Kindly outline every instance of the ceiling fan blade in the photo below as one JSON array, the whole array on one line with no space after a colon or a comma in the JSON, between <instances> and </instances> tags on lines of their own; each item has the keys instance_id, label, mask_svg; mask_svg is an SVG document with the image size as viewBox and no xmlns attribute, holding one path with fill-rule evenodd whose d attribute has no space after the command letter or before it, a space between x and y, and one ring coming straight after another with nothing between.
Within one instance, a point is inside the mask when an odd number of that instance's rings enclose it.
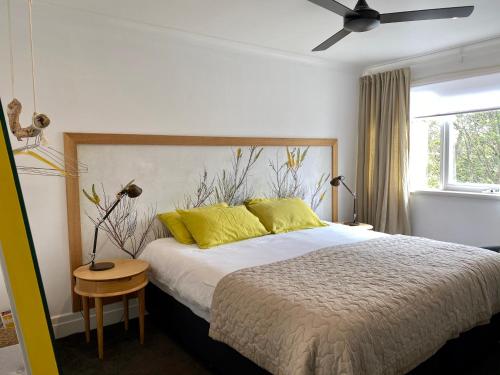
<instances>
[{"instance_id":1,"label":"ceiling fan blade","mask_svg":"<svg viewBox=\"0 0 500 375\"><path fill-rule=\"evenodd\" d=\"M337 33L323 42L312 50L314 52L326 50L339 41L351 33L351 32L344 29L343 29Z\"/></svg>"},{"instance_id":2,"label":"ceiling fan blade","mask_svg":"<svg viewBox=\"0 0 500 375\"><path fill-rule=\"evenodd\" d=\"M436 9L432 9L412 11L381 14L380 21L382 24L389 23L403 22L425 20L457 18L461 18L470 16L474 10L474 6L466 6L462 7L442 8Z\"/></svg>"},{"instance_id":3,"label":"ceiling fan blade","mask_svg":"<svg viewBox=\"0 0 500 375\"><path fill-rule=\"evenodd\" d=\"M308 0L311 2L322 7L335 13L343 17L347 14L354 12L351 9L336 1L332 0Z\"/></svg>"}]
</instances>

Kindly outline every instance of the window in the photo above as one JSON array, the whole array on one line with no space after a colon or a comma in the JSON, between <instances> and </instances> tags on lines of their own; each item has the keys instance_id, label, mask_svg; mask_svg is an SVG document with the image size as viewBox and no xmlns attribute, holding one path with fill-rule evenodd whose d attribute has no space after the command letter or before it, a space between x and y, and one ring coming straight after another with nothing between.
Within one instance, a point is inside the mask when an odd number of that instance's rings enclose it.
<instances>
[{"instance_id":1,"label":"window","mask_svg":"<svg viewBox=\"0 0 500 375\"><path fill-rule=\"evenodd\" d=\"M494 76L497 80L478 78L429 85L412 89L411 154L410 171L412 190L429 189L478 192L500 192L500 74Z\"/></svg>"}]
</instances>

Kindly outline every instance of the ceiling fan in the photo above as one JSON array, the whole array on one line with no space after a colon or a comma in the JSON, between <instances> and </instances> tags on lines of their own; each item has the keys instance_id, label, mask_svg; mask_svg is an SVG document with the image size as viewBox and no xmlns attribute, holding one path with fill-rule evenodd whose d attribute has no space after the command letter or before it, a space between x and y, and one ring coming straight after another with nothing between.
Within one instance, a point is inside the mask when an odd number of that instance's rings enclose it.
<instances>
[{"instance_id":1,"label":"ceiling fan","mask_svg":"<svg viewBox=\"0 0 500 375\"><path fill-rule=\"evenodd\" d=\"M363 32L371 30L377 27L381 24L402 22L437 19L459 18L471 16L475 6L469 6L421 10L381 14L377 11L369 7L365 0L359 0L353 10L334 0L308 0L311 2L344 17L344 28L340 31L313 49L312 51L322 51L327 49L348 35L352 32Z\"/></svg>"}]
</instances>

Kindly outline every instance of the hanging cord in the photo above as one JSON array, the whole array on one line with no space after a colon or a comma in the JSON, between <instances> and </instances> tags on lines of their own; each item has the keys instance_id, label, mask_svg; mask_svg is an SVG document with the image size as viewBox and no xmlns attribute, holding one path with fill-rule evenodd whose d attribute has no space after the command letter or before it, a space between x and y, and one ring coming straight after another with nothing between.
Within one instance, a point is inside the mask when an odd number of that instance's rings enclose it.
<instances>
[{"instance_id":1,"label":"hanging cord","mask_svg":"<svg viewBox=\"0 0 500 375\"><path fill-rule=\"evenodd\" d=\"M8 28L9 42L10 64L10 72L11 84L12 98L15 98L15 67L14 62L13 39L12 22L11 1L7 0L7 8ZM29 137L26 140L26 148L29 144Z\"/></svg>"},{"instance_id":2,"label":"hanging cord","mask_svg":"<svg viewBox=\"0 0 500 375\"><path fill-rule=\"evenodd\" d=\"M40 132L36 139L36 143L40 143L45 145L48 144L48 141L44 134L43 129L37 127L35 117L38 114L37 109L37 90L36 83L35 62L34 47L33 28L32 5L32 0L28 0L29 9L30 45L31 59L32 81L32 86L33 106L34 110L32 122L33 126L39 130Z\"/></svg>"},{"instance_id":3,"label":"hanging cord","mask_svg":"<svg viewBox=\"0 0 500 375\"><path fill-rule=\"evenodd\" d=\"M14 90L15 84L14 65L13 44L12 22L11 11L11 1L7 0L7 7L8 27L9 41L10 63L10 69L12 98L15 98L15 88Z\"/></svg>"},{"instance_id":4,"label":"hanging cord","mask_svg":"<svg viewBox=\"0 0 500 375\"><path fill-rule=\"evenodd\" d=\"M36 92L36 85L35 66L35 62L33 42L33 33L32 10L32 0L28 0L29 8L29 15L30 37L30 45L31 57L32 79L32 84L33 104L34 112L37 113Z\"/></svg>"}]
</instances>

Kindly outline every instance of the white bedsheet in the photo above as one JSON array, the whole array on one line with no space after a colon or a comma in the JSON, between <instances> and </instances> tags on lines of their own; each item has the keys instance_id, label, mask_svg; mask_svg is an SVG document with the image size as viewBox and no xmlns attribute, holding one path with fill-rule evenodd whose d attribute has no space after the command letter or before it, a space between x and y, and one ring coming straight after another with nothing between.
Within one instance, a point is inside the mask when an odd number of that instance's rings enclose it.
<instances>
[{"instance_id":1,"label":"white bedsheet","mask_svg":"<svg viewBox=\"0 0 500 375\"><path fill-rule=\"evenodd\" d=\"M140 257L151 264L150 281L191 309L198 316L210 322L210 308L214 291L217 284L225 275L241 269L270 263L295 257L329 246L358 242L387 235L382 233L354 228L338 224L331 224L330 226L281 234L265 236L228 244L205 250L201 250L195 245L184 245L171 238L165 238L156 240L147 245Z\"/></svg>"}]
</instances>

